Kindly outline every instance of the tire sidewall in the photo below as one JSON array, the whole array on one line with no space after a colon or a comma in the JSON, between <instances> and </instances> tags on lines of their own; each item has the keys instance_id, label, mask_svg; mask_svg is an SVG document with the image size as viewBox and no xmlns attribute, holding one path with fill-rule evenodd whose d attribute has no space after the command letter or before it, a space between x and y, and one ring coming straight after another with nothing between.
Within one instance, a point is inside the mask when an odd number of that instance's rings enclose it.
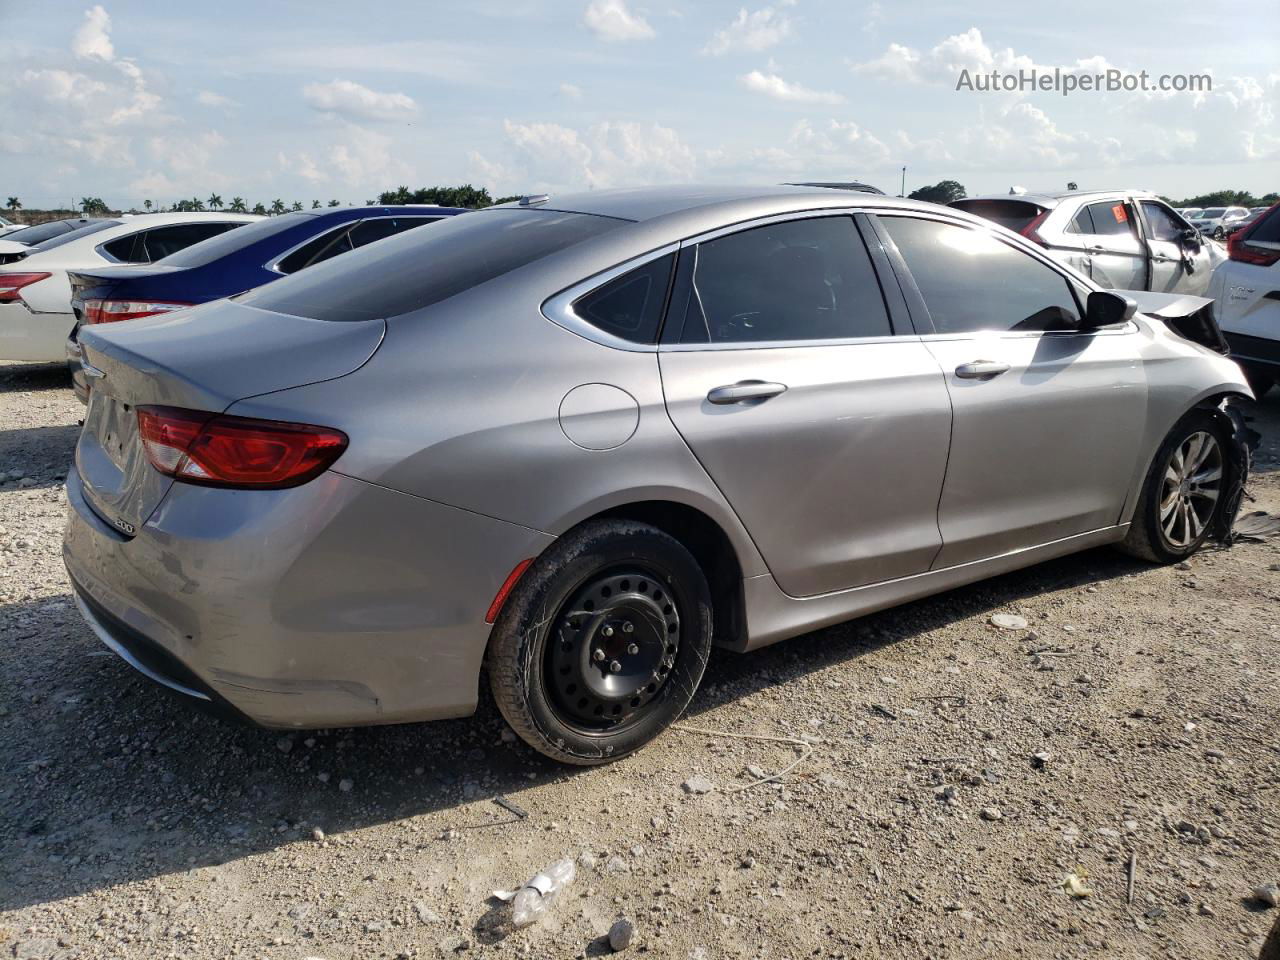
<instances>
[{"instance_id":1,"label":"tire sidewall","mask_svg":"<svg viewBox=\"0 0 1280 960\"><path fill-rule=\"evenodd\" d=\"M519 706L548 753L577 763L599 763L618 758L642 747L678 719L688 705L702 677L710 651L712 631L710 594L704 575L689 552L674 539L648 525L610 523L595 529L587 528L557 543L535 564L508 603L494 628L502 637L492 654L516 657L521 688L518 694ZM587 733L560 719L546 684L544 661L559 610L584 583L610 569L627 566L628 562L646 566L675 604L681 620L681 637L675 663L659 696L644 708L645 716L616 733Z\"/></svg>"}]
</instances>

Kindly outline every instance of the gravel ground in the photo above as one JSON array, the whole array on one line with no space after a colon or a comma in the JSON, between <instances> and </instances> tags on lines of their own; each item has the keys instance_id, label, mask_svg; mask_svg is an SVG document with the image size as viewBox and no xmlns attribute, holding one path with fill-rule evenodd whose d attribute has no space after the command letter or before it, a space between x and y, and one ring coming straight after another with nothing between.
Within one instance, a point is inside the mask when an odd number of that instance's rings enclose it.
<instances>
[{"instance_id":1,"label":"gravel ground","mask_svg":"<svg viewBox=\"0 0 1280 960\"><path fill-rule=\"evenodd\" d=\"M161 693L97 643L72 606L59 554L64 475L82 411L57 367L0 366L0 509L0 957L365 958L468 956L584 957L609 953L606 933L619 916L634 922L633 952L662 957L1256 957L1279 912L1251 897L1255 886L1280 880L1280 574L1280 540L1203 553L1181 567L1156 568L1098 549L741 656L717 652L685 724L718 733L673 731L637 756L600 770L559 769L510 739L489 702L471 720L283 736L210 719ZM562 857L577 857L579 878L537 925L512 933L490 896ZM1280 513L1280 396L1255 410L1265 440L1249 508ZM779 782L736 790L798 758L798 747L718 732L807 740L813 752ZM1026 629L993 626L996 614L1026 618ZM1126 893L1130 856L1136 856L1132 903Z\"/></svg>"}]
</instances>

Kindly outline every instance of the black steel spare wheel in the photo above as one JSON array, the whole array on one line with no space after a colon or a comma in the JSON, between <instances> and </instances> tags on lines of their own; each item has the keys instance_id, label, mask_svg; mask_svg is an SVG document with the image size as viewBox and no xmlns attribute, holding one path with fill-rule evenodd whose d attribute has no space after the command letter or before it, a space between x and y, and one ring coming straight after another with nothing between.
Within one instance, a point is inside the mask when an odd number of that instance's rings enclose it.
<instances>
[{"instance_id":1,"label":"black steel spare wheel","mask_svg":"<svg viewBox=\"0 0 1280 960\"><path fill-rule=\"evenodd\" d=\"M520 578L497 619L489 641L487 668L496 703L513 730L534 748L562 762L584 765L607 763L640 748L673 723L686 709L703 675L712 642L712 603L706 577L692 553L670 533L634 519L605 519L586 522L551 545Z\"/></svg>"},{"instance_id":2,"label":"black steel spare wheel","mask_svg":"<svg viewBox=\"0 0 1280 960\"><path fill-rule=\"evenodd\" d=\"M680 613L656 572L637 567L597 575L584 584L558 612L545 653L546 682L553 704L566 722L587 730L616 729L638 716L651 701L660 696L675 664L680 642Z\"/></svg>"}]
</instances>

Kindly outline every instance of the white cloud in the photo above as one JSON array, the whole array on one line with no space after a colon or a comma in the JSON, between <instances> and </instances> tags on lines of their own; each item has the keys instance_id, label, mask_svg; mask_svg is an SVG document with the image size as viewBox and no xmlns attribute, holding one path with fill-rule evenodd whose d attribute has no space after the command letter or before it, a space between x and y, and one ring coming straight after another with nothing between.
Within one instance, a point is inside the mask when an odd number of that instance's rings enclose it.
<instances>
[{"instance_id":1,"label":"white cloud","mask_svg":"<svg viewBox=\"0 0 1280 960\"><path fill-rule=\"evenodd\" d=\"M558 91L560 95L568 99L575 100L580 100L583 95L583 91L579 86L569 83L561 83Z\"/></svg>"},{"instance_id":2,"label":"white cloud","mask_svg":"<svg viewBox=\"0 0 1280 960\"><path fill-rule=\"evenodd\" d=\"M599 38L610 42L649 39L656 35L655 31L643 17L632 13L628 8L625 0L592 0L585 9L583 20L586 27Z\"/></svg>"},{"instance_id":3,"label":"white cloud","mask_svg":"<svg viewBox=\"0 0 1280 960\"><path fill-rule=\"evenodd\" d=\"M996 51L988 45L977 27L948 37L924 53L893 42L878 59L852 65L855 72L893 80L920 83L942 83L954 86L962 70L968 70L971 74L996 70L1006 73L1037 66L1030 57L1016 53L1011 47Z\"/></svg>"},{"instance_id":4,"label":"white cloud","mask_svg":"<svg viewBox=\"0 0 1280 960\"><path fill-rule=\"evenodd\" d=\"M740 77L739 82L748 90L779 100L798 103L835 104L843 102L844 97L836 92L812 90L801 85L787 81L775 73L765 73L757 69Z\"/></svg>"},{"instance_id":5,"label":"white cloud","mask_svg":"<svg viewBox=\"0 0 1280 960\"><path fill-rule=\"evenodd\" d=\"M212 91L202 90L197 94L197 102L204 106L219 108L231 108L239 106L238 102L224 95Z\"/></svg>"},{"instance_id":6,"label":"white cloud","mask_svg":"<svg viewBox=\"0 0 1280 960\"><path fill-rule=\"evenodd\" d=\"M581 130L552 123L516 123L505 120L506 156L498 161L474 152L471 157L472 167L489 182L500 184L500 192L546 189L571 190L651 183L686 182L694 178L697 167L696 153L671 129L658 124L606 121Z\"/></svg>"},{"instance_id":7,"label":"white cloud","mask_svg":"<svg viewBox=\"0 0 1280 960\"><path fill-rule=\"evenodd\" d=\"M352 81L336 79L328 83L311 83L303 88L303 98L313 108L322 112L340 115L351 119L372 120L398 120L415 114L418 108L414 100L405 94L379 92Z\"/></svg>"},{"instance_id":8,"label":"white cloud","mask_svg":"<svg viewBox=\"0 0 1280 960\"><path fill-rule=\"evenodd\" d=\"M105 61L114 60L114 50L110 35L110 17L102 5L96 5L85 12L84 21L74 35L72 41L72 51L76 57L84 59L99 59Z\"/></svg>"},{"instance_id":9,"label":"white cloud","mask_svg":"<svg viewBox=\"0 0 1280 960\"><path fill-rule=\"evenodd\" d=\"M703 53L718 56L733 52L758 52L771 48L790 35L792 27L790 19L783 13L772 7L766 7L750 13L744 8L740 9L737 18L725 28L717 32L703 49Z\"/></svg>"}]
</instances>

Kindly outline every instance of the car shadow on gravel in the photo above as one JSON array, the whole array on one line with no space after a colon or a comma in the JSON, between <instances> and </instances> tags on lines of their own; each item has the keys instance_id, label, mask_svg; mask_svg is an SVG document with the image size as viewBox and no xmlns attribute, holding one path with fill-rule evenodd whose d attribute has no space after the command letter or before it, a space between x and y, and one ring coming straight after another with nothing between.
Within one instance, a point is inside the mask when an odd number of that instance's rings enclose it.
<instances>
[{"instance_id":1,"label":"car shadow on gravel","mask_svg":"<svg viewBox=\"0 0 1280 960\"><path fill-rule=\"evenodd\" d=\"M24 363L4 364L0 363L0 394L27 391L38 391L60 389L71 389L70 375L66 363Z\"/></svg>"},{"instance_id":2,"label":"car shadow on gravel","mask_svg":"<svg viewBox=\"0 0 1280 960\"><path fill-rule=\"evenodd\" d=\"M61 484L74 457L75 447L81 431L79 424L0 430L0 483L5 474L15 472L22 474L25 479L8 481L10 486L42 488Z\"/></svg>"},{"instance_id":3,"label":"car shadow on gravel","mask_svg":"<svg viewBox=\"0 0 1280 960\"><path fill-rule=\"evenodd\" d=\"M519 816L496 804L475 803L504 796L519 804L524 790L580 775L503 738L504 724L485 692L476 717L435 723L282 734L206 716L142 678L94 640L66 596L0 607L0 643L21 655L0 659L0 768L8 772L0 786L0 856L8 879L0 887L0 911L46 902L128 882L233 861L308 837L317 825L330 837L421 814L456 809L455 830L484 829ZM1110 551L1097 549L816 632L747 655L717 652L688 714L693 716L931 630L1051 591L1134 574L1149 568ZM850 713L868 708L856 692L846 704Z\"/></svg>"}]
</instances>

